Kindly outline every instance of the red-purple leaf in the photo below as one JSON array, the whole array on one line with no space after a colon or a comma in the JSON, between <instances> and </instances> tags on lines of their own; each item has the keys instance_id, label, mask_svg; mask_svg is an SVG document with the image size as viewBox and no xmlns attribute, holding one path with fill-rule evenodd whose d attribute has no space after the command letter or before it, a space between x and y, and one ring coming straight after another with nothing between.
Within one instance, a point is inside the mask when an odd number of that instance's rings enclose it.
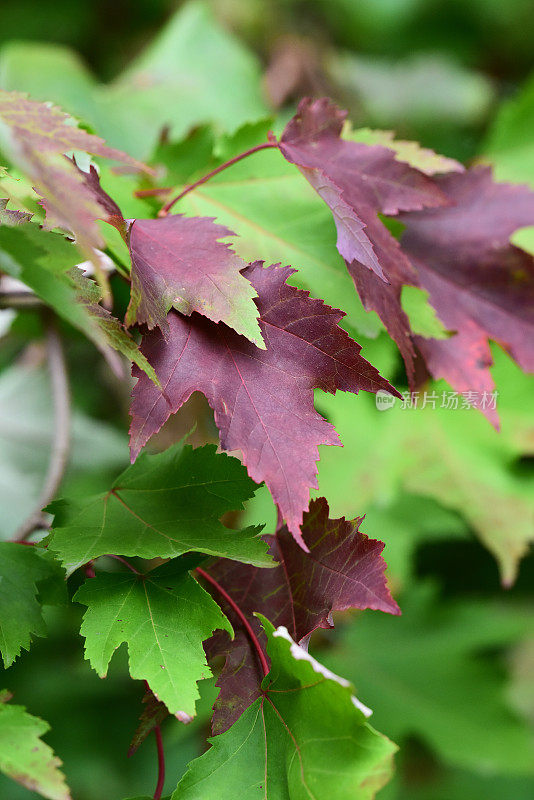
<instances>
[{"instance_id":1,"label":"red-purple leaf","mask_svg":"<svg viewBox=\"0 0 534 800\"><path fill-rule=\"evenodd\" d=\"M286 626L293 638L305 646L312 632L318 628L332 627L332 612L350 609L373 609L395 614L401 613L387 587L384 572L386 564L382 557L383 543L369 538L359 530L362 520L329 519L328 504L323 497L311 502L309 510L304 516L302 533L310 552L306 554L295 542L285 526L270 538L271 553L281 564L275 569L260 569L221 558L208 567L208 572L230 595L250 623L260 642L265 643L262 628L254 613L269 614L273 624ZM262 674L249 638L235 613L223 605L237 635L231 642L227 636L215 634L206 647L210 657L225 655L226 661L218 681L221 691L214 707L213 731L217 734L227 729L259 695Z\"/></svg>"},{"instance_id":2,"label":"red-purple leaf","mask_svg":"<svg viewBox=\"0 0 534 800\"><path fill-rule=\"evenodd\" d=\"M132 738L128 752L128 756L132 756L147 737L152 731L157 726L169 715L169 711L164 703L158 700L150 688L147 688L142 700L143 704L142 712L139 719L139 723Z\"/></svg>"},{"instance_id":3,"label":"red-purple leaf","mask_svg":"<svg viewBox=\"0 0 534 800\"><path fill-rule=\"evenodd\" d=\"M5 145L12 161L29 176L35 189L44 199L42 203L46 211L46 224L47 228L62 227L74 233L78 246L94 261L94 249L104 246L96 222L101 215L100 202L86 182L86 177L65 154L77 150L118 161L132 169L150 171L145 165L118 150L108 147L102 139L89 133L73 124L73 120L57 108L31 100L21 94L0 90L0 122L5 128Z\"/></svg>"},{"instance_id":4,"label":"red-purple leaf","mask_svg":"<svg viewBox=\"0 0 534 800\"><path fill-rule=\"evenodd\" d=\"M113 226L117 229L123 238L126 238L126 222L119 207L115 202L101 187L99 175L94 165L90 165L89 172L85 172L78 167L79 172L83 178L84 185L91 191L93 198L99 205L101 210L101 214L99 218Z\"/></svg>"},{"instance_id":5,"label":"red-purple leaf","mask_svg":"<svg viewBox=\"0 0 534 800\"><path fill-rule=\"evenodd\" d=\"M286 281L293 271L290 267L264 266L257 262L243 272L259 295L257 301L261 328L267 349L263 351L221 323L217 324L195 314L187 318L173 311L168 314L169 331L166 338L157 329L144 336L142 350L158 375L162 388L158 389L134 368L134 373L139 379L133 393L131 435L131 450L133 460L144 445L195 391L202 391L213 409L223 449L241 451L250 476L257 482L265 481L292 534L301 543L300 525L309 500L309 489L316 486L318 444L340 444L335 429L314 410L313 388L333 393L338 389L356 393L361 389L372 392L380 389L399 395L360 354L361 348L338 325L343 313L309 297L308 293L287 285Z\"/></svg>"},{"instance_id":6,"label":"red-purple leaf","mask_svg":"<svg viewBox=\"0 0 534 800\"><path fill-rule=\"evenodd\" d=\"M387 283L390 263L403 258L397 243L378 218L378 212L388 215L395 215L400 212L444 205L448 202L434 181L405 163L397 161L393 150L377 145L368 145L340 139L346 114L325 97L316 101L307 98L301 101L297 113L286 126L280 142L280 149L286 159L297 166L332 211L338 232L337 248L349 267L355 262L366 267ZM409 264L405 263L403 268L409 272Z\"/></svg>"},{"instance_id":7,"label":"red-purple leaf","mask_svg":"<svg viewBox=\"0 0 534 800\"><path fill-rule=\"evenodd\" d=\"M47 152L51 154L65 153L72 150L79 150L121 162L136 170L147 170L146 166L123 152L107 146L103 139L75 126L67 114L55 107L32 100L22 94L0 90L0 117L5 125L9 128L15 147L23 145L42 153Z\"/></svg>"},{"instance_id":8,"label":"red-purple leaf","mask_svg":"<svg viewBox=\"0 0 534 800\"><path fill-rule=\"evenodd\" d=\"M515 230L534 221L534 193L528 187L494 183L488 167L479 167L460 175L443 176L437 180L452 204L446 208L402 215L401 220L407 226L400 243L417 270L419 285L429 293L429 300L446 327L458 333L447 340L415 339L434 378L444 378L459 392L491 392L493 384L488 368L492 362L487 339L494 339L507 350L525 371L534 371L534 258L511 244L510 237ZM490 407L483 410L494 425L498 422L495 410Z\"/></svg>"},{"instance_id":9,"label":"red-purple leaf","mask_svg":"<svg viewBox=\"0 0 534 800\"><path fill-rule=\"evenodd\" d=\"M225 227L215 224L213 218L174 216L153 220L134 219L129 230L129 243L132 262L132 292L126 320L128 324L146 324L150 330L158 325L166 336L169 330L166 316L171 307L189 316L194 310L215 322L222 321L261 348L265 348L257 320L258 313L254 301L256 293L241 271L247 266L227 244L218 240L234 234Z\"/></svg>"},{"instance_id":10,"label":"red-purple leaf","mask_svg":"<svg viewBox=\"0 0 534 800\"><path fill-rule=\"evenodd\" d=\"M8 198L0 198L0 224L8 226L13 226L27 222L31 220L32 214L16 210L7 209Z\"/></svg>"}]
</instances>

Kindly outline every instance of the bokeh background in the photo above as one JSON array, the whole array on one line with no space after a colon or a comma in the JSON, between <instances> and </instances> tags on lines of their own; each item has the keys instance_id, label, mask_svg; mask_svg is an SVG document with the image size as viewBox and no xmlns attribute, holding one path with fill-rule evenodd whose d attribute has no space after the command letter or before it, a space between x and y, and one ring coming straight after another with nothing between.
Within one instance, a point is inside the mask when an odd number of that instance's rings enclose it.
<instances>
[{"instance_id":1,"label":"bokeh background","mask_svg":"<svg viewBox=\"0 0 534 800\"><path fill-rule=\"evenodd\" d=\"M219 153L233 146L224 138L248 123L279 128L304 94L328 94L348 108L354 126L386 129L465 162L491 161L498 179L534 183L534 6L530 0L209 0L182 4L163 1L17 0L0 6L0 88L28 91L35 99L54 101L114 145L140 158L161 160L177 183L203 165L207 123L219 138ZM374 710L373 724L400 744L396 777L379 795L380 800L531 800L534 796L534 557L526 554L514 585L504 590L500 578L531 536L534 513L534 442L533 385L497 347L494 375L500 390L501 434L495 433L475 411L416 413L398 410L379 415L370 398L317 397L318 408L340 431L346 449L322 455L318 480L336 516L367 514L363 531L385 541L390 581L404 613L400 620L371 612L338 618L335 631L316 635L311 646L317 657L354 682L360 698ZM107 679L101 682L83 660L79 629L82 607L49 612L49 633L0 678L20 702L52 724L47 740L61 757L76 800L113 800L152 792L155 776L155 746L150 738L130 760L125 755L139 713L143 687L128 679L125 652L118 651ZM51 415L46 375L32 341L38 324L28 313L2 321L0 345L0 467L1 535L8 539L40 485L46 464ZM102 368L90 345L70 330L69 355L76 411L73 456L65 491L98 490L125 465L126 394ZM190 727L168 720L164 728L170 793L188 761L204 748L215 687L206 681L198 717ZM402 389L405 379L396 349L376 324L354 314L365 355ZM289 197L285 214L298 220L299 257L288 233L284 257L313 263L317 217L307 239L301 218L304 207ZM161 442L162 447L198 418L200 439L213 439L214 431L206 405L196 398ZM267 496L262 490L247 512L250 519L275 524ZM30 793L0 777L0 798L24 800ZM282 199L260 200L262 214ZM261 241L256 255L268 258L268 242Z\"/></svg>"}]
</instances>

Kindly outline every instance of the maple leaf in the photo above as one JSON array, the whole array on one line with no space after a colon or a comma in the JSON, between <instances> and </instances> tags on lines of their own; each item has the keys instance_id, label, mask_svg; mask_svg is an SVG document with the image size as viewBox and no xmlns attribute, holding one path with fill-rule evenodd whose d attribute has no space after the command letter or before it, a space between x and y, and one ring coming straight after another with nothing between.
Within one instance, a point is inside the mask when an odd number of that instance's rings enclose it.
<instances>
[{"instance_id":1,"label":"maple leaf","mask_svg":"<svg viewBox=\"0 0 534 800\"><path fill-rule=\"evenodd\" d=\"M160 219L136 219L131 224L128 237L132 263L132 281L131 298L126 317L127 324L146 324L149 329L159 326L166 336L169 329L166 316L171 307L188 316L195 310L215 322L222 321L261 348L265 347L257 321L257 310L253 300L257 293L241 272L247 265L227 244L218 240L234 234L225 227L214 223L213 219L175 215Z\"/></svg>"},{"instance_id":2,"label":"maple leaf","mask_svg":"<svg viewBox=\"0 0 534 800\"><path fill-rule=\"evenodd\" d=\"M217 453L214 444L194 449L179 443L162 453L154 455L145 454L119 476L108 491L91 497L61 500L52 503L47 509L55 515L52 539L48 549L57 554L69 573L90 559L109 553L146 558L169 558L191 551L228 557L268 567L272 564L265 543L258 537L262 527L249 527L239 531L227 529L219 520L224 512L243 508L243 502L252 496L256 488L237 459Z\"/></svg>"},{"instance_id":3,"label":"maple leaf","mask_svg":"<svg viewBox=\"0 0 534 800\"><path fill-rule=\"evenodd\" d=\"M489 167L476 167L461 175L443 176L437 180L451 202L447 208L403 215L399 218L407 226L400 243L417 269L419 285L429 293L429 301L446 327L457 332L454 336L441 340L416 337L415 341L433 378L444 378L459 392L491 392L495 387L489 371L492 361L488 342L490 338L502 345L525 371L534 371L534 258L510 243L510 237L515 230L534 220L534 192L527 187L495 183ZM497 411L490 406L481 409L494 425L498 425Z\"/></svg>"},{"instance_id":4,"label":"maple leaf","mask_svg":"<svg viewBox=\"0 0 534 800\"><path fill-rule=\"evenodd\" d=\"M9 667L20 654L22 648L29 650L32 636L46 636L46 627L42 614L41 601L39 597L40 589L46 582L51 581L59 585L60 589L64 587L64 574L62 569L47 552L37 547L29 547L18 543L2 542L0 546L0 651L3 657L5 669Z\"/></svg>"},{"instance_id":5,"label":"maple leaf","mask_svg":"<svg viewBox=\"0 0 534 800\"><path fill-rule=\"evenodd\" d=\"M138 347L118 319L98 304L101 298L101 290L94 282L86 278L76 266L80 260L80 253L76 247L59 234L41 230L37 225L27 223L11 228L4 226L0 229L0 268L8 274L26 284L40 298L59 315L93 341L96 346L106 354L108 344L134 362L157 384L157 377Z\"/></svg>"},{"instance_id":6,"label":"maple leaf","mask_svg":"<svg viewBox=\"0 0 534 800\"><path fill-rule=\"evenodd\" d=\"M378 212L394 216L400 212L444 205L447 201L434 181L424 174L397 160L393 150L377 145L368 145L341 139L341 133L347 115L326 98L315 100L305 98L300 102L297 114L287 124L279 144L281 152L290 162L295 164L332 211L338 234L337 246L352 275L352 266L355 262L364 266L385 282L389 283L389 272L403 257L397 242L378 218ZM406 260L402 268L409 272L411 267Z\"/></svg>"},{"instance_id":7,"label":"maple leaf","mask_svg":"<svg viewBox=\"0 0 534 800\"><path fill-rule=\"evenodd\" d=\"M175 559L145 574L136 573L100 574L86 581L73 598L88 607L80 630L86 641L85 655L100 677L105 677L109 663L115 650L124 642L128 643L130 673L132 678L146 680L157 699L165 703L171 713L192 717L195 713L195 704L198 697L197 681L209 677L211 672L207 666L202 641L210 637L215 629L220 628L232 633L231 625L211 596L188 574L194 564L190 559Z\"/></svg>"},{"instance_id":8,"label":"maple leaf","mask_svg":"<svg viewBox=\"0 0 534 800\"><path fill-rule=\"evenodd\" d=\"M74 159L73 160L83 180L84 184L90 191L94 199L100 207L100 214L99 218L104 220L117 229L124 239L126 238L126 223L121 210L115 201L102 189L99 174L95 166L91 164L87 173L79 167Z\"/></svg>"},{"instance_id":9,"label":"maple leaf","mask_svg":"<svg viewBox=\"0 0 534 800\"><path fill-rule=\"evenodd\" d=\"M286 283L293 270L289 267L263 267L259 261L245 269L244 274L258 293L260 325L267 349L262 351L221 323L216 324L194 314L189 319L171 311L168 317L169 333L165 339L160 331L152 331L143 337L142 351L154 368L162 385L162 389L153 388L138 370L133 371L139 379L133 391L131 435L131 451L133 460L151 436L158 431L170 415L178 410L194 391L202 391L213 409L224 450L241 450L250 476L257 482L265 481L293 536L303 545L300 527L303 512L308 508L309 487L316 487L316 466L319 444L340 444L335 429L314 410L313 388L333 393L338 389L355 393L362 389L373 393L380 389L398 394L360 354L361 348L338 325L344 314Z\"/></svg>"},{"instance_id":10,"label":"maple leaf","mask_svg":"<svg viewBox=\"0 0 534 800\"><path fill-rule=\"evenodd\" d=\"M343 326L353 336L360 334L374 338L382 327L375 315L366 312L353 288L354 284L336 247L336 232L330 211L291 162L286 161L275 148L270 148L253 158L243 159L186 194L180 202L181 209L191 215L214 216L239 236L234 245L237 251L248 262L255 262L260 252L265 263L298 263L298 271L289 282L319 298L329 305L346 311ZM222 160L234 158L248 148L265 143L271 122L267 121L244 127L232 137L225 139L225 147L220 156ZM193 182L199 171L207 171L214 166L209 160L211 149L203 151L203 162L193 161L187 172L176 174L174 151L169 144L161 148L166 155L166 165L179 183ZM179 166L187 165L193 159L180 150ZM196 148L192 155L198 159Z\"/></svg>"},{"instance_id":11,"label":"maple leaf","mask_svg":"<svg viewBox=\"0 0 534 800\"><path fill-rule=\"evenodd\" d=\"M220 559L205 569L231 597L248 620L259 641L264 644L262 628L254 613L270 614L274 624L286 626L295 640L305 646L314 629L333 627L332 612L352 609L373 609L395 614L401 613L389 592L384 575L386 564L381 555L383 543L369 538L359 530L363 518L348 521L344 519L329 519L328 504L323 497L311 502L309 510L305 513L301 530L310 553L304 553L284 526L274 536L264 537L269 541L271 555L280 563L276 569L260 569ZM217 683L221 691L215 704L212 728L216 734L226 730L261 693L261 672L250 639L239 618L228 604L222 603L237 635L231 642L222 634L217 634L206 645L209 658L224 654L226 661Z\"/></svg>"},{"instance_id":12,"label":"maple leaf","mask_svg":"<svg viewBox=\"0 0 534 800\"><path fill-rule=\"evenodd\" d=\"M21 224L30 220L32 216L30 213L7 209L8 198L0 198L0 225L12 226Z\"/></svg>"},{"instance_id":13,"label":"maple leaf","mask_svg":"<svg viewBox=\"0 0 534 800\"><path fill-rule=\"evenodd\" d=\"M321 406L338 431L345 445L341 451L324 453L319 464L319 484L335 514L357 514L360 508L383 507L385 497L397 497L400 491L435 499L442 506L452 510L467 522L471 529L497 560L503 584L510 587L516 578L520 559L526 555L534 538L534 497L527 482L517 469L516 464L534 451L534 430L525 399L532 390L531 382L502 351L495 347L497 374L502 385L508 387L499 399L499 408L503 422L503 431L497 436L482 416L442 383L435 386L436 403L410 410L397 403L385 413L378 411L374 402L364 397L355 409L347 395L321 398ZM372 535L381 536L381 528L371 529L367 526Z\"/></svg>"},{"instance_id":14,"label":"maple leaf","mask_svg":"<svg viewBox=\"0 0 534 800\"><path fill-rule=\"evenodd\" d=\"M339 626L338 635L324 655L324 660L329 668L347 675L373 709L373 722L402 745L415 735L446 763L477 771L483 763L494 775L513 770L518 774L532 771L532 728L511 711L506 699L505 650L533 630L532 612L523 607L522 614L514 604L507 607L497 600L450 599L446 604L434 586L420 583L403 596L403 616L401 620L393 620L385 615L362 616L357 625ZM475 707L468 701L475 693L477 700ZM499 659L486 657L488 653L502 655Z\"/></svg>"},{"instance_id":15,"label":"maple leaf","mask_svg":"<svg viewBox=\"0 0 534 800\"><path fill-rule=\"evenodd\" d=\"M139 723L134 733L128 752L129 757L135 753L138 748L156 726L157 726L170 714L165 704L156 697L149 687L142 698L143 709L139 719ZM181 722L188 722L190 718L181 716Z\"/></svg>"},{"instance_id":16,"label":"maple leaf","mask_svg":"<svg viewBox=\"0 0 534 800\"><path fill-rule=\"evenodd\" d=\"M397 747L368 724L367 717L371 712L353 696L350 684L325 668L294 642L283 625L276 629L262 617L262 623L267 636L272 669L262 682L262 694L228 731L209 740L212 747L204 755L192 762L173 795L171 800L232 800L246 789L247 800L276 800L288 797L372 800L391 775L392 757Z\"/></svg>"},{"instance_id":17,"label":"maple leaf","mask_svg":"<svg viewBox=\"0 0 534 800\"><path fill-rule=\"evenodd\" d=\"M46 210L48 228L63 227L74 233L77 243L90 259L94 258L94 249L104 245L95 221L101 216L101 208L84 176L73 161L64 157L65 153L77 150L118 161L135 170L149 170L143 164L118 150L108 147L102 139L76 127L67 114L52 106L31 100L22 94L0 90L0 121L3 125L2 145L12 161L29 176L36 190L44 199L43 204Z\"/></svg>"},{"instance_id":18,"label":"maple leaf","mask_svg":"<svg viewBox=\"0 0 534 800\"><path fill-rule=\"evenodd\" d=\"M395 139L394 131L364 128L351 131L343 131L344 138L367 145L380 145L394 151L397 160L408 164L412 167L430 176L441 173L456 172L465 172L464 166L454 159L438 154L430 149L421 147L417 142Z\"/></svg>"},{"instance_id":19,"label":"maple leaf","mask_svg":"<svg viewBox=\"0 0 534 800\"><path fill-rule=\"evenodd\" d=\"M54 754L53 750L39 738L49 730L49 725L41 719L28 714L24 707L10 704L11 694L5 690L0 693L0 771L30 790L36 791L49 800L70 800L71 796L63 775L59 769L61 762Z\"/></svg>"}]
</instances>

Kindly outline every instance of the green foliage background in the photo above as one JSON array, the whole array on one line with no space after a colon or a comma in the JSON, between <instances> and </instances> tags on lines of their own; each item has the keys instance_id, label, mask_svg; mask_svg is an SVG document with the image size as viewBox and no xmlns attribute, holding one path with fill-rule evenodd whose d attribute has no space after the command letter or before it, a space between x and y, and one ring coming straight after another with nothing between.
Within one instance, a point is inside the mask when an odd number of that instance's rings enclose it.
<instances>
[{"instance_id":1,"label":"green foliage background","mask_svg":"<svg viewBox=\"0 0 534 800\"><path fill-rule=\"evenodd\" d=\"M531 0L309 0L222 0L184 5L140 0L133 4L72 0L50 4L22 0L3 6L0 39L0 88L28 91L35 99L55 101L117 147L165 166L171 184L203 173L214 157L225 158L261 140L269 126L279 129L301 93L324 91L348 106L355 126L391 128L455 158L492 161L499 179L534 183L534 81L532 55L534 8ZM369 612L338 618L335 631L314 636L311 649L326 664L354 682L360 698L374 710L373 724L400 745L395 778L379 795L380 800L525 800L534 796L534 557L524 556L513 588L503 590L499 575L509 581L532 533L534 454L533 384L495 347L502 429L499 435L474 410L376 411L373 397L317 396L318 409L337 427L347 447L322 454L319 479L334 516L367 514L363 531L385 541L390 580L404 615L399 618ZM155 770L154 744L149 739L129 761L126 754L139 712L142 685L129 679L124 647L116 655L106 681L101 681L83 658L79 629L83 607L46 607L48 638L36 641L3 678L19 703L51 724L46 740L63 760L76 800L110 800L152 792ZM363 354L402 389L404 379L397 351L374 316L364 313L336 254L334 226L317 198L276 154L264 153L188 196L184 211L217 216L240 235L240 254L293 263L312 292L347 311L346 325L363 346ZM39 327L32 313L2 314L0 361L0 535L9 539L38 492L47 461L51 413L46 373L38 356ZM74 397L74 448L64 490L72 496L101 491L127 462L125 430L128 389L115 381L91 344L65 325ZM168 761L168 792L205 745L214 682L204 681L198 718L189 726L167 720L164 733ZM276 109L266 88L264 73L287 50L299 52L306 66ZM198 441L214 441L214 426L205 405L195 397L167 435L174 440L198 419ZM132 199L128 180L104 173L104 182L131 216L143 215L144 202ZM273 510L262 489L238 524L263 523ZM23 800L29 792L0 776L0 797ZM110 237L108 244L121 259L120 243ZM168 126L166 143L158 140L163 125ZM119 283L114 288L119 299L126 291Z\"/></svg>"}]
</instances>

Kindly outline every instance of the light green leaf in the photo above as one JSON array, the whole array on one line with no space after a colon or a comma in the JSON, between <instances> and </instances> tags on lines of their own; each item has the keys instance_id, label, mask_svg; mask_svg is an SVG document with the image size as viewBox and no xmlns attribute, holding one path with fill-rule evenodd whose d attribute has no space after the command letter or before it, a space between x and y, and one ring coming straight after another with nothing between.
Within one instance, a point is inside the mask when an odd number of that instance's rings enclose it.
<instances>
[{"instance_id":1,"label":"light green leaf","mask_svg":"<svg viewBox=\"0 0 534 800\"><path fill-rule=\"evenodd\" d=\"M183 721L195 715L195 705L199 695L196 682L211 676L201 642L211 636L215 629L223 629L234 635L231 625L211 596L190 576L189 571L194 565L191 559L179 559L166 564L144 575L129 573L99 575L86 581L74 596L74 600L88 606L80 632L86 638L85 655L100 677L105 677L109 663L115 650L124 642L128 644L130 673L133 678L146 680L157 698L165 704L171 713L180 715Z\"/></svg>"},{"instance_id":2,"label":"light green leaf","mask_svg":"<svg viewBox=\"0 0 534 800\"><path fill-rule=\"evenodd\" d=\"M60 566L48 552L36 546L26 546L22 544L1 542L0 547L0 653L2 654L5 668L9 667L21 653L21 649L29 650L32 636L46 636L46 627L42 614L42 603L54 604L63 602L66 598L64 573ZM39 592L42 585L45 591L44 598L39 598Z\"/></svg>"},{"instance_id":3,"label":"light green leaf","mask_svg":"<svg viewBox=\"0 0 534 800\"><path fill-rule=\"evenodd\" d=\"M507 797L516 800L530 800L534 794L534 778L523 776L497 775L493 773L475 773L464 770L445 770L440 766L432 776L427 776L424 781L417 780L417 775L407 775L406 785L401 787L397 785L391 787L391 791L379 800L475 800L502 800ZM434 764L430 757L421 764L418 763L418 771L422 771L429 763ZM407 765L407 774L411 766Z\"/></svg>"},{"instance_id":4,"label":"light green leaf","mask_svg":"<svg viewBox=\"0 0 534 800\"><path fill-rule=\"evenodd\" d=\"M508 661L511 673L509 685L507 689L507 696L512 707L517 713L531 724L534 724L534 627L533 625L530 635L520 642L511 654Z\"/></svg>"},{"instance_id":5,"label":"light green leaf","mask_svg":"<svg viewBox=\"0 0 534 800\"><path fill-rule=\"evenodd\" d=\"M318 395L317 406L336 427L345 448L333 454L323 447L319 464L319 490L313 494L328 496L332 514L361 515L372 504L388 505L398 496L401 490L433 498L446 507L460 514L498 561L503 583L509 585L514 581L520 559L525 555L534 536L534 499L530 484L515 468L516 457L532 453L534 446L534 427L528 409L528 399L532 394L532 377L526 376L499 350L495 347L496 367L494 373L500 392L497 402L503 428L498 434L475 409L463 407L463 399L443 382L428 386L426 408L421 408L424 395L420 392L418 409L404 408L398 399L386 411L377 410L375 398L359 397L356 401L346 393L334 396ZM380 538L380 531L369 529L368 534Z\"/></svg>"},{"instance_id":6,"label":"light green leaf","mask_svg":"<svg viewBox=\"0 0 534 800\"><path fill-rule=\"evenodd\" d=\"M59 769L61 762L54 754L53 750L39 738L49 730L49 725L42 720L27 713L23 707L9 704L10 694L5 691L0 693L0 770L17 782L31 790L36 791L49 800L70 800L70 793L63 775Z\"/></svg>"},{"instance_id":7,"label":"light green leaf","mask_svg":"<svg viewBox=\"0 0 534 800\"><path fill-rule=\"evenodd\" d=\"M437 316L435 311L428 301L429 293L417 287L407 286L403 286L401 296L401 304L404 311L408 316L411 328L414 333L428 338L445 339L450 337L451 332L447 331Z\"/></svg>"},{"instance_id":8,"label":"light green leaf","mask_svg":"<svg viewBox=\"0 0 534 800\"><path fill-rule=\"evenodd\" d=\"M369 145L380 145L396 151L398 161L407 163L414 168L429 175L451 172L461 172L465 169L458 161L436 153L432 150L422 147L415 141L396 140L393 131L377 130L367 128L355 129L343 133L343 138Z\"/></svg>"},{"instance_id":9,"label":"light green leaf","mask_svg":"<svg viewBox=\"0 0 534 800\"><path fill-rule=\"evenodd\" d=\"M146 50L112 84L98 84L85 68L76 54L66 48L31 43L10 43L0 51L0 86L5 89L29 92L36 99L58 103L75 116L88 123L111 144L141 158L149 158L164 128L168 128L172 139L178 139L200 123L213 122L219 129L233 131L243 123L263 116L268 112L262 96L260 66L256 58L230 33L219 25L207 3L191 1L178 10Z\"/></svg>"},{"instance_id":10,"label":"light green leaf","mask_svg":"<svg viewBox=\"0 0 534 800\"><path fill-rule=\"evenodd\" d=\"M510 238L512 244L524 250L534 257L534 226L526 226L528 227L521 228L515 231Z\"/></svg>"},{"instance_id":11,"label":"light green leaf","mask_svg":"<svg viewBox=\"0 0 534 800\"><path fill-rule=\"evenodd\" d=\"M351 684L326 670L291 639L285 628L274 629L266 620L262 620L268 639L268 652L271 659L271 673L263 680L264 696L255 701L228 731L211 739L211 749L192 763L172 796L173 800L233 800L238 796L249 800L286 800L312 798L319 800L371 800L390 777L395 745L368 725L366 718L353 698Z\"/></svg>"},{"instance_id":12,"label":"light green leaf","mask_svg":"<svg viewBox=\"0 0 534 800\"><path fill-rule=\"evenodd\" d=\"M259 536L262 527L249 527L242 530L231 530L218 521L224 512L243 508L243 502L252 496L256 487L239 461L225 454L217 454L215 444L195 449L178 444L157 455L143 454L119 476L107 493L74 501L68 499L55 502L48 509L55 517L50 549L57 554L69 572L89 560L108 553L147 558L169 558L191 551L226 557L264 567L273 566L273 561L267 554L267 546Z\"/></svg>"},{"instance_id":13,"label":"light green leaf","mask_svg":"<svg viewBox=\"0 0 534 800\"><path fill-rule=\"evenodd\" d=\"M365 526L370 535L378 537L385 543L387 556L387 571L393 595L397 595L400 589L413 581L415 577L416 565L415 555L418 547L432 542L465 539L469 537L469 528L460 515L443 507L430 497L419 496L402 492L400 496L387 503L377 503L365 506Z\"/></svg>"},{"instance_id":14,"label":"light green leaf","mask_svg":"<svg viewBox=\"0 0 534 800\"><path fill-rule=\"evenodd\" d=\"M157 376L138 346L118 320L98 304L100 293L95 284L82 276L79 270L72 269L84 259L79 251L60 234L42 230L32 223L25 223L14 228L0 227L0 269L26 284L41 300L52 308L64 319L93 341L99 348L109 345L135 363L159 386Z\"/></svg>"},{"instance_id":15,"label":"light green leaf","mask_svg":"<svg viewBox=\"0 0 534 800\"><path fill-rule=\"evenodd\" d=\"M484 74L467 69L446 56L429 52L421 52L395 62L388 59L357 55L347 53L335 53L328 61L327 68L330 76L359 109L369 123L378 127L407 128L411 130L432 125L434 129L452 123L456 127L476 124L483 120L493 100L494 90L490 81Z\"/></svg>"},{"instance_id":16,"label":"light green leaf","mask_svg":"<svg viewBox=\"0 0 534 800\"><path fill-rule=\"evenodd\" d=\"M76 53L55 43L8 41L0 49L0 87L5 90L26 92L33 99L57 104L75 116L93 125L98 122L97 102L93 95L96 86L96 82Z\"/></svg>"},{"instance_id":17,"label":"light green leaf","mask_svg":"<svg viewBox=\"0 0 534 800\"><path fill-rule=\"evenodd\" d=\"M0 406L2 410L0 421L0 540L12 537L32 506L37 501L46 473L53 436L53 412L49 377L46 369L14 366L0 374ZM68 475L82 470L95 469L102 471L112 468L116 469L127 460L127 446L122 436L111 426L90 418L74 408L72 423L72 443Z\"/></svg>"},{"instance_id":18,"label":"light green leaf","mask_svg":"<svg viewBox=\"0 0 534 800\"><path fill-rule=\"evenodd\" d=\"M414 735L420 738L447 763L479 772L534 774L532 737L527 725L508 709L505 702L502 668L491 660L480 656L480 651L499 648L515 643L534 625L534 616L519 608L504 609L501 604L469 602L444 604L429 587L420 587L400 599L403 614L391 623L386 615L361 615L355 624L338 629L334 645L324 656L327 665L346 674L373 709L376 725L398 741Z\"/></svg>"},{"instance_id":19,"label":"light green leaf","mask_svg":"<svg viewBox=\"0 0 534 800\"><path fill-rule=\"evenodd\" d=\"M489 132L485 146L483 150L485 156L493 163L497 180L523 183L528 183L534 188L534 138L528 133L534 128L534 75L532 75L515 97L503 103Z\"/></svg>"}]
</instances>

